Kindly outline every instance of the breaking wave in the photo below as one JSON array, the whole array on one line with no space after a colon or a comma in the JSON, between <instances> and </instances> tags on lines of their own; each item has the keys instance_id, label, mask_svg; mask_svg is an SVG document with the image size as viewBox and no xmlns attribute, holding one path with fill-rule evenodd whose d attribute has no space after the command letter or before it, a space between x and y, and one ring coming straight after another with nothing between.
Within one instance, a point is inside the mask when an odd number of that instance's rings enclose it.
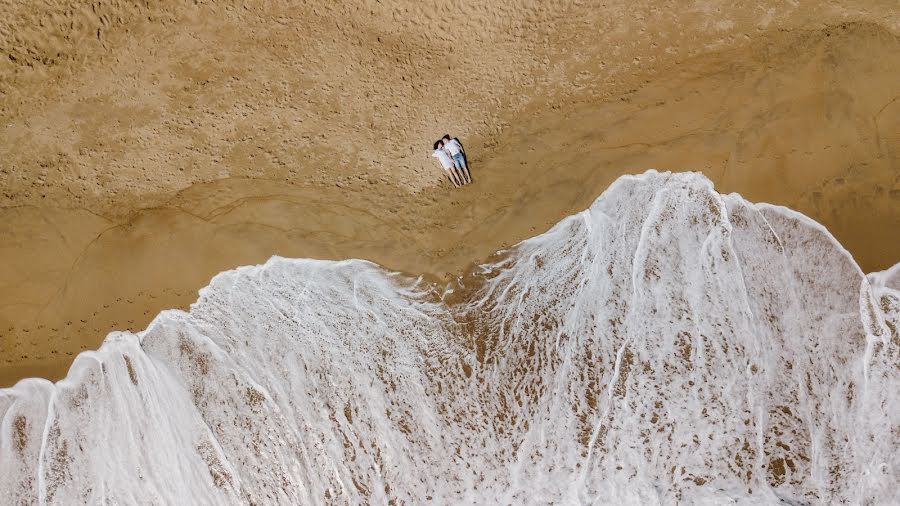
<instances>
[{"instance_id":1,"label":"breaking wave","mask_svg":"<svg viewBox=\"0 0 900 506\"><path fill-rule=\"evenodd\" d=\"M98 351L79 354L66 379L55 384L32 378L0 392L0 495L12 503L244 504L513 504L828 503L900 503L900 267L866 277L848 254L820 225L790 210L717 193L703 175L650 172L618 179L589 209L504 252L447 287L384 271L372 263L356 260L335 262L273 258L264 265L240 268L217 275L188 312L164 311L143 333L112 332Z\"/></svg>"}]
</instances>

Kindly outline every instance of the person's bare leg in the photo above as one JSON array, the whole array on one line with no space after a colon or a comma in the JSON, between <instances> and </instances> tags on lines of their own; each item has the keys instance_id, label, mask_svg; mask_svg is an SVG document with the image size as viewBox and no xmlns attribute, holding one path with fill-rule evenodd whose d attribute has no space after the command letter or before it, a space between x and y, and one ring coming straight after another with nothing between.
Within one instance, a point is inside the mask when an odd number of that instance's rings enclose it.
<instances>
[{"instance_id":1,"label":"person's bare leg","mask_svg":"<svg viewBox=\"0 0 900 506\"><path fill-rule=\"evenodd\" d=\"M463 184L467 184L471 183L471 179L468 168L467 161L464 155L462 155L462 161L454 159L454 164L460 175Z\"/></svg>"},{"instance_id":2,"label":"person's bare leg","mask_svg":"<svg viewBox=\"0 0 900 506\"><path fill-rule=\"evenodd\" d=\"M461 186L466 184L461 165L458 162L454 157L453 159L453 165L451 168L456 176Z\"/></svg>"},{"instance_id":3,"label":"person's bare leg","mask_svg":"<svg viewBox=\"0 0 900 506\"><path fill-rule=\"evenodd\" d=\"M452 169L460 186L463 186L465 183L461 173L458 168L453 168L455 169Z\"/></svg>"},{"instance_id":4,"label":"person's bare leg","mask_svg":"<svg viewBox=\"0 0 900 506\"><path fill-rule=\"evenodd\" d=\"M461 186L457 180L456 181L455 176L453 173L450 169L445 169L445 170L447 174L448 178L453 185L457 188Z\"/></svg>"},{"instance_id":5,"label":"person's bare leg","mask_svg":"<svg viewBox=\"0 0 900 506\"><path fill-rule=\"evenodd\" d=\"M465 177L465 184L469 184L472 182L471 177L470 171L469 171L467 164L462 170Z\"/></svg>"},{"instance_id":6,"label":"person's bare leg","mask_svg":"<svg viewBox=\"0 0 900 506\"><path fill-rule=\"evenodd\" d=\"M466 184L464 179L462 173L461 169L455 167L451 170L453 171L460 186Z\"/></svg>"}]
</instances>

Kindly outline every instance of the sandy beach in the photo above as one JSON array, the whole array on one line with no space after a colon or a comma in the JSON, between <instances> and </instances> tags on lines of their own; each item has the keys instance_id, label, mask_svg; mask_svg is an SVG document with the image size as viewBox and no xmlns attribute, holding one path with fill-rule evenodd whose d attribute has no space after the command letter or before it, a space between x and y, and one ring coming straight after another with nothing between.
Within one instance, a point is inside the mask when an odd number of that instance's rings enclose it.
<instances>
[{"instance_id":1,"label":"sandy beach","mask_svg":"<svg viewBox=\"0 0 900 506\"><path fill-rule=\"evenodd\" d=\"M648 0L550 8L539 2L340 2L302 6L264 2L249 6L165 1L150 9L119 1L78 8L69 0L34 4L20 1L3 3L0 30L0 206L0 387L30 376L60 379L78 351L96 348L111 330L141 330L164 308L185 308L217 272L263 261L273 255L330 259L363 258L395 270L446 281L510 244L543 232L563 217L586 208L617 176L649 170L703 171L721 192L739 192L749 200L786 205L823 223L869 273L900 262L900 7L889 1L799 3L796 7L768 0L737 7L724 1L663 8ZM460 137L471 159L475 184L455 191L429 157L431 143L446 131Z\"/></svg>"}]
</instances>

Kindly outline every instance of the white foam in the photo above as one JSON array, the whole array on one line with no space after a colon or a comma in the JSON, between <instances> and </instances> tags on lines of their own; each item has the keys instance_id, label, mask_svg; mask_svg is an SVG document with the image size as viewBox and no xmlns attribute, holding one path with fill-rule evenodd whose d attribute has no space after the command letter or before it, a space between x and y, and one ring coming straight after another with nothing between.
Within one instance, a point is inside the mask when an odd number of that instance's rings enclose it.
<instances>
[{"instance_id":1,"label":"white foam","mask_svg":"<svg viewBox=\"0 0 900 506\"><path fill-rule=\"evenodd\" d=\"M900 290L900 263L898 263L886 270L874 273L870 273L868 277L872 285L889 287L895 290Z\"/></svg>"},{"instance_id":2,"label":"white foam","mask_svg":"<svg viewBox=\"0 0 900 506\"><path fill-rule=\"evenodd\" d=\"M895 484L900 476L900 345L900 293L877 275L866 279L849 254L816 222L781 207L750 204L737 195L719 195L702 175L650 172L618 179L589 209L520 244L447 289L386 272L370 262L274 259L217 275L188 312L166 311L141 334L111 333L98 351L80 355L63 382L28 380L0 392L0 495L11 502L72 503L335 504L382 503L667 504L677 501L701 504L900 502Z\"/></svg>"}]
</instances>

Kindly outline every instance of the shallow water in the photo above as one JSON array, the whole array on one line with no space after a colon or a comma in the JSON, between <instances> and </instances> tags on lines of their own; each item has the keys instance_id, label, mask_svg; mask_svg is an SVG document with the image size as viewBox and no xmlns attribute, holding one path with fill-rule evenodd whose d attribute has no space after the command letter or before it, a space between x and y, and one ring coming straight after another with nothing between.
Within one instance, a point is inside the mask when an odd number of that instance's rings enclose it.
<instances>
[{"instance_id":1,"label":"shallow water","mask_svg":"<svg viewBox=\"0 0 900 506\"><path fill-rule=\"evenodd\" d=\"M56 384L34 378L0 392L0 493L14 503L112 503L399 504L447 503L580 504L759 503L900 502L896 483L900 477L900 269L865 277L848 253L821 226L790 210L717 194L703 175L650 173L620 178L588 210L562 221L550 231L506 250L447 288L389 272L362 260L335 262L274 258L262 266L240 268L217 275L188 312L164 311L142 334L111 333L99 350L80 355L66 379Z\"/></svg>"}]
</instances>

